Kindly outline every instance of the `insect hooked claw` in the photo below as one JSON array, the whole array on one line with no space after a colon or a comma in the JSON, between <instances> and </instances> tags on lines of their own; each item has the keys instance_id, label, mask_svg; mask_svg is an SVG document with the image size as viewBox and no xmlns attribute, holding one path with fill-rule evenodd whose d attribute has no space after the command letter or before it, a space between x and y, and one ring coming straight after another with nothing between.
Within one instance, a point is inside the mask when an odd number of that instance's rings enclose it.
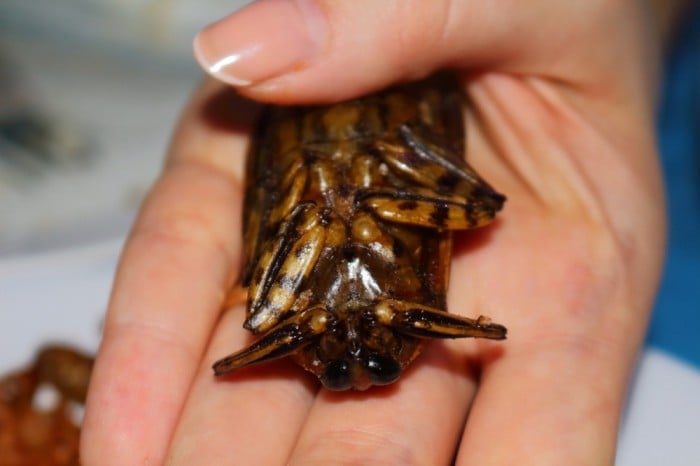
<instances>
[{"instance_id":1,"label":"insect hooked claw","mask_svg":"<svg viewBox=\"0 0 700 466\"><path fill-rule=\"evenodd\" d=\"M323 306L317 306L308 309L287 319L271 329L248 347L238 352L232 354L214 363L213 368L216 376L221 376L243 367L287 356L312 342L327 329L333 317Z\"/></svg>"}]
</instances>

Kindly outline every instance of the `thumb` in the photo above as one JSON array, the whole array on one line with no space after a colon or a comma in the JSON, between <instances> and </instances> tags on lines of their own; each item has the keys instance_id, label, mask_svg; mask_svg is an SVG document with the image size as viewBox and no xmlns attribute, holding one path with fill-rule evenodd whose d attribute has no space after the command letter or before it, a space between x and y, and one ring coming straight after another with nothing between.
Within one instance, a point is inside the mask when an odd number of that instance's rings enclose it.
<instances>
[{"instance_id":1,"label":"thumb","mask_svg":"<svg viewBox=\"0 0 700 466\"><path fill-rule=\"evenodd\" d=\"M201 65L216 78L239 88L241 92L255 98L283 103L336 101L365 93L397 81L420 78L441 67L488 66L507 59L509 55L525 48L522 42L508 40L531 15L509 15L496 14L503 9L503 2L472 2L441 0L413 0L393 1L355 0L350 2L326 0L261 0L253 3L201 31L195 40L195 54Z\"/></svg>"}]
</instances>

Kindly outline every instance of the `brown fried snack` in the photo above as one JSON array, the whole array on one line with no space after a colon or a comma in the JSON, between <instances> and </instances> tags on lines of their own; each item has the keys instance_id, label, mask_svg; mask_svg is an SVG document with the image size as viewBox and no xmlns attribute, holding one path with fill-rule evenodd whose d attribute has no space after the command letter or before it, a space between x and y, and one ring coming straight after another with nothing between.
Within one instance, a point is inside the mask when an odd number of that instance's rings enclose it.
<instances>
[{"instance_id":1,"label":"brown fried snack","mask_svg":"<svg viewBox=\"0 0 700 466\"><path fill-rule=\"evenodd\" d=\"M79 442L80 426L75 414L84 403L93 362L93 358L66 346L53 345L43 347L38 353L31 367L8 374L0 379L0 466L42 466L79 465ZM44 389L57 395L57 399L48 406L41 406L37 396Z\"/></svg>"}]
</instances>

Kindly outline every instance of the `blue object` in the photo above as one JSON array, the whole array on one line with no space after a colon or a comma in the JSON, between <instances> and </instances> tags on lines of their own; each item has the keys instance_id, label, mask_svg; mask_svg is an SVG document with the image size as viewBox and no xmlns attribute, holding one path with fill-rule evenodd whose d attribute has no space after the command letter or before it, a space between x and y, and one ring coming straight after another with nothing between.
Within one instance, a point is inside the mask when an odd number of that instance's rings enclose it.
<instances>
[{"instance_id":1,"label":"blue object","mask_svg":"<svg viewBox=\"0 0 700 466\"><path fill-rule=\"evenodd\" d=\"M661 158L666 185L669 217L669 240L667 261L646 344L663 350L700 368L700 5L696 4L686 16L666 65L666 79L658 118Z\"/></svg>"}]
</instances>

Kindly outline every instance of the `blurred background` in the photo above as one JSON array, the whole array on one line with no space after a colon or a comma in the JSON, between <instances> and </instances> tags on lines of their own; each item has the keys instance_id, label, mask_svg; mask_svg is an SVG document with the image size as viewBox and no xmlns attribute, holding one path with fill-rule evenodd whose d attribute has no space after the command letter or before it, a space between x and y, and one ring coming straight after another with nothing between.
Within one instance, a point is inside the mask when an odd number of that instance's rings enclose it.
<instances>
[{"instance_id":1,"label":"blurred background","mask_svg":"<svg viewBox=\"0 0 700 466\"><path fill-rule=\"evenodd\" d=\"M197 31L208 23L228 14L246 2L225 0L5 0L0 3L0 220L0 256L14 256L73 246L123 235L143 194L156 174L174 121L200 75L192 57L191 42Z\"/></svg>"},{"instance_id":2,"label":"blurred background","mask_svg":"<svg viewBox=\"0 0 700 466\"><path fill-rule=\"evenodd\" d=\"M3 0L0 4L0 374L29 363L38 347L48 341L64 341L93 353L99 341L101 323L119 250L142 198L157 175L169 137L179 113L201 75L192 57L191 42L198 29L248 3L243 0ZM667 185L670 225L668 260L644 355L641 360L623 427L618 465L700 465L700 337L700 91L700 3L691 1L658 1L657 22L665 41L665 79L658 117L659 143Z\"/></svg>"},{"instance_id":3,"label":"blurred background","mask_svg":"<svg viewBox=\"0 0 700 466\"><path fill-rule=\"evenodd\" d=\"M0 5L0 466L77 464L77 422L81 418L80 390L65 390L85 383L85 357L55 348L36 354L48 342L64 343L93 356L99 343L100 329L120 248L142 199L158 173L172 128L186 100L202 76L192 57L191 41L199 29L241 7L246 1L218 0L1 0ZM63 392L76 394L78 400L64 399Z\"/></svg>"}]
</instances>

